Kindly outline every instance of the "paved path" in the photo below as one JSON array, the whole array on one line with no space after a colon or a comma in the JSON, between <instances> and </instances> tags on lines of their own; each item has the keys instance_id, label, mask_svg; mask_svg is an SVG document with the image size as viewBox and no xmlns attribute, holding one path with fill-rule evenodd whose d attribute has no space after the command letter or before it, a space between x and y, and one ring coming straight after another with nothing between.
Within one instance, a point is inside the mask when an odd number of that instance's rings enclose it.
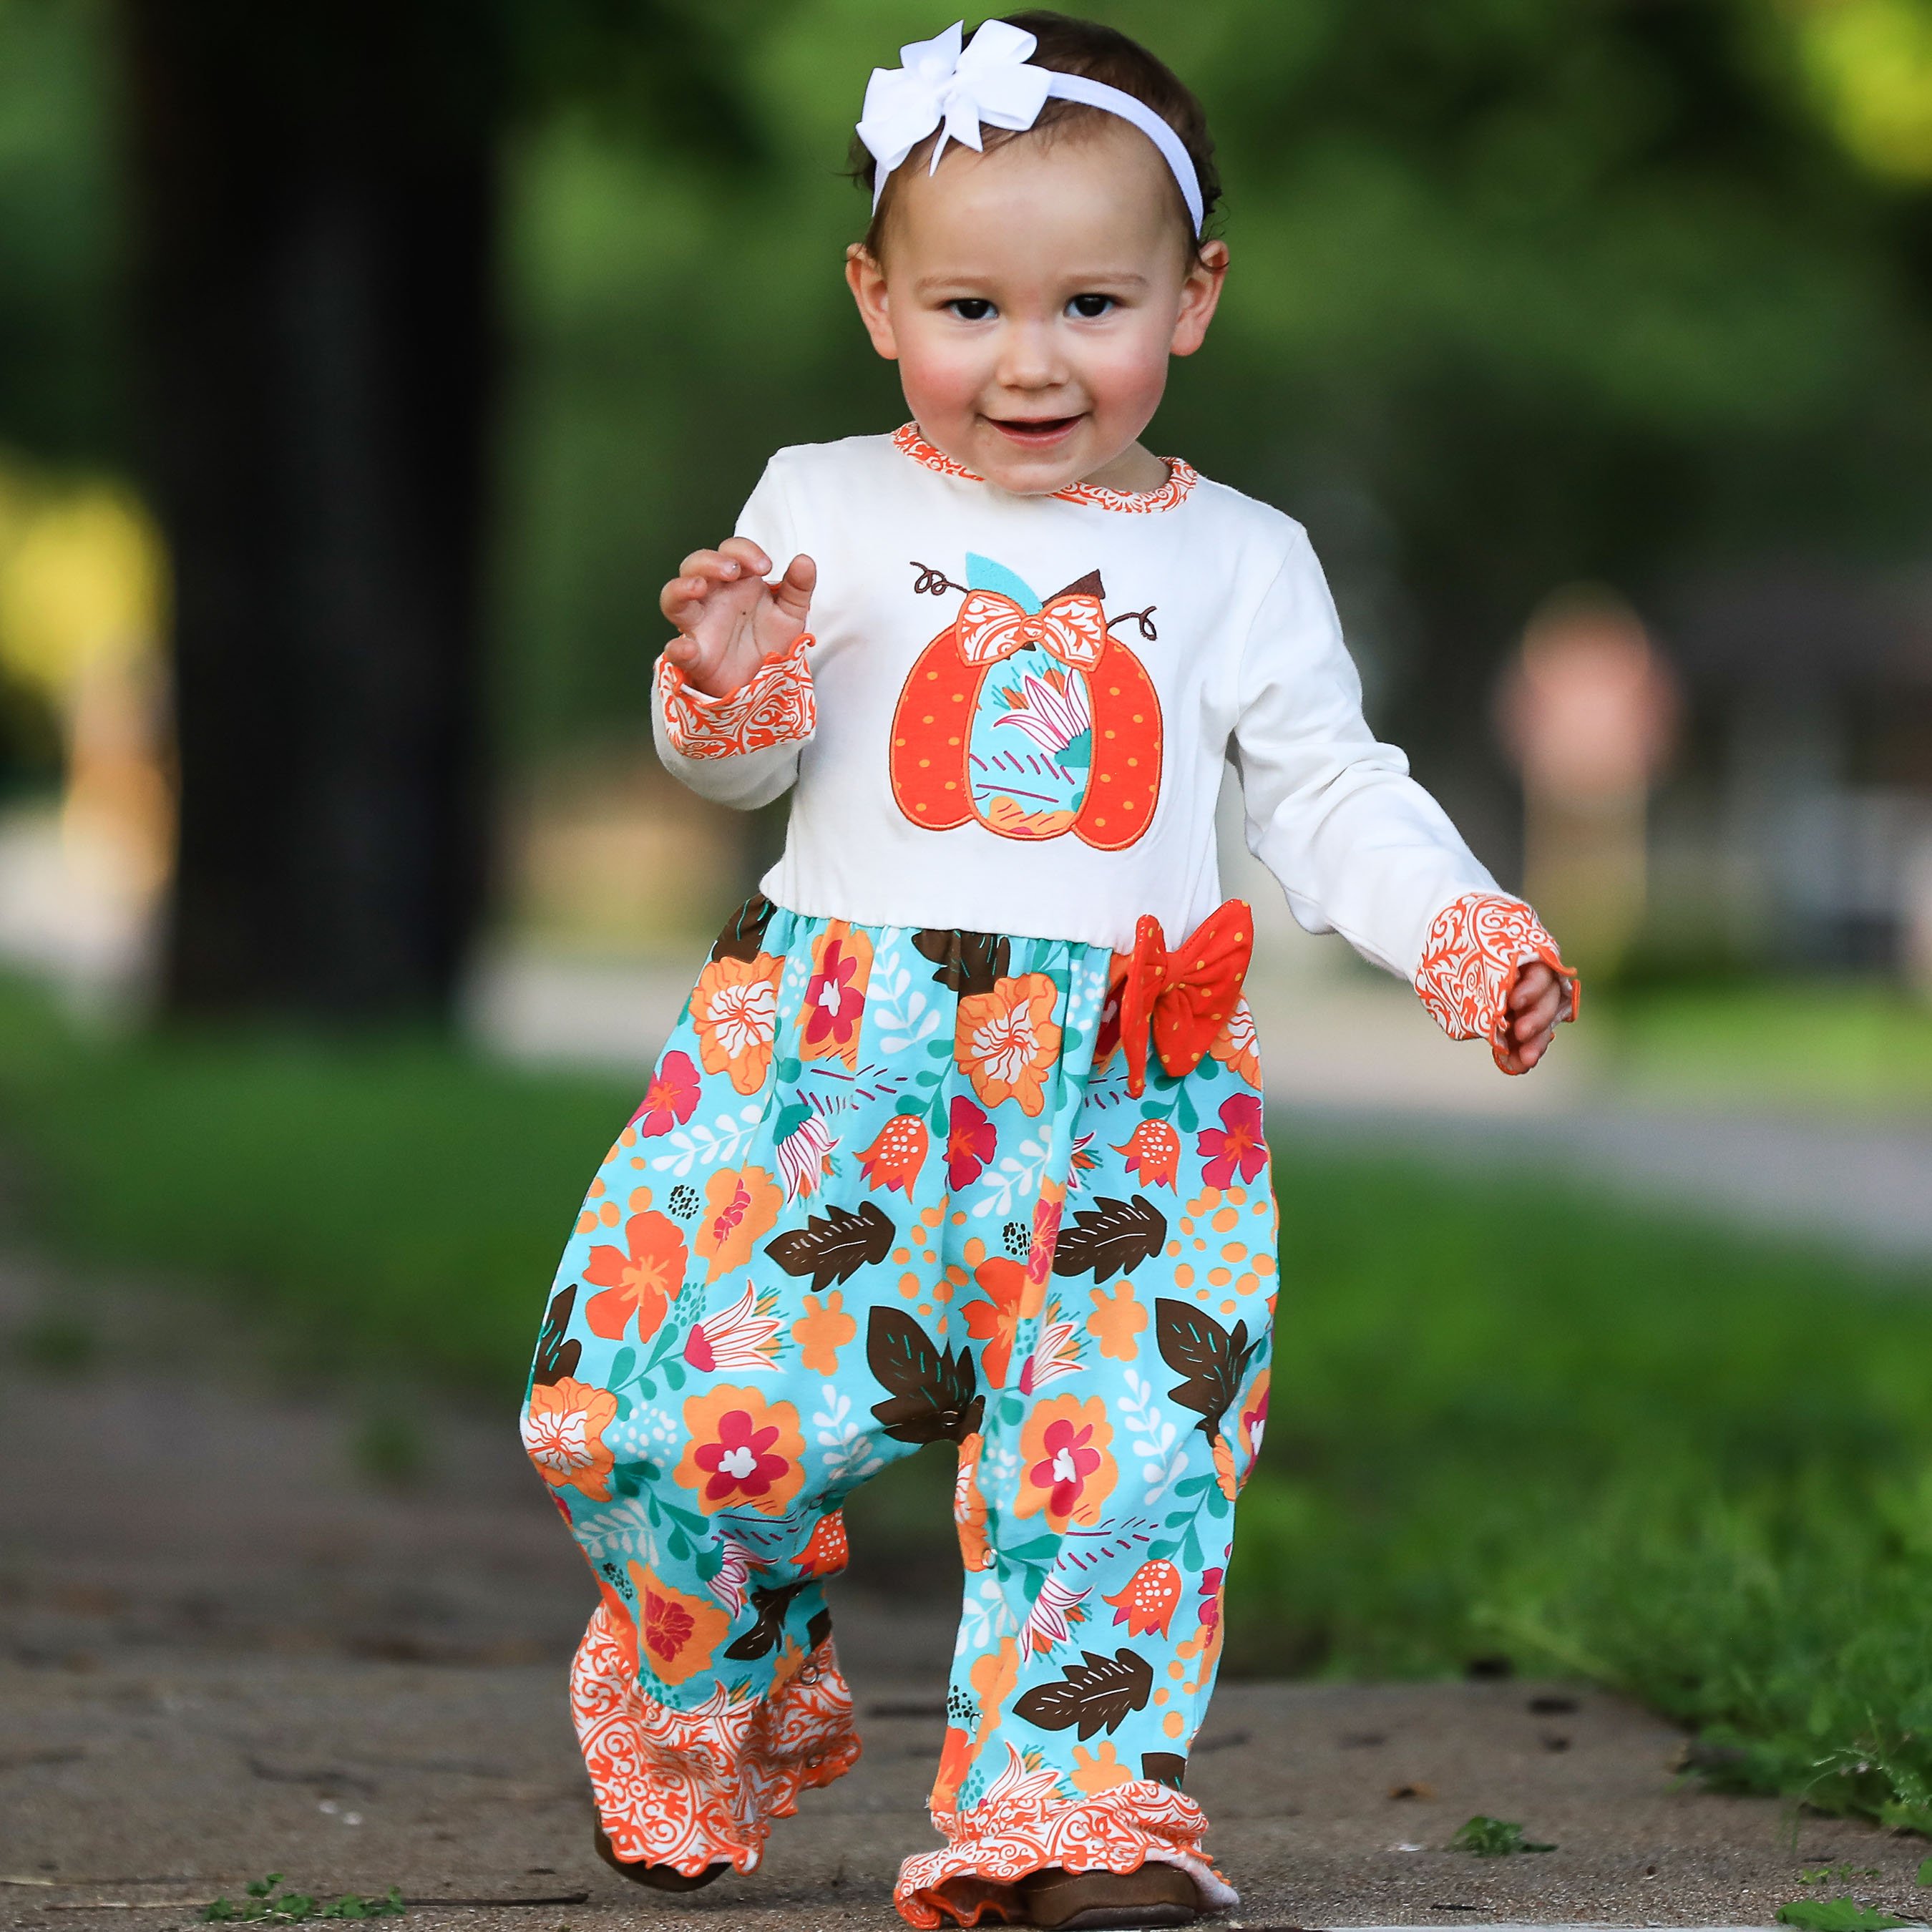
<instances>
[{"instance_id":1,"label":"paved path","mask_svg":"<svg viewBox=\"0 0 1932 1932\"><path fill-rule=\"evenodd\" d=\"M867 1751L856 1772L778 1827L764 1869L675 1904L626 1888L590 1856L588 1803L562 1703L564 1662L592 1598L588 1582L514 1446L509 1419L439 1406L411 1392L318 1400L182 1300L84 1282L14 1258L0 1264L0 1922L54 1932L184 1926L195 1904L271 1870L316 1891L405 1889L416 1924L604 1932L604 1928L890 1928L890 1879L900 1856L933 1842L922 1804L938 1744L950 1615L943 1603L838 1596L842 1649L859 1696ZM1231 1922L1247 1927L1568 1923L1760 1924L1796 1891L1802 1863L1844 1857L1883 1873L1858 1888L1869 1900L1909 1907L1916 1843L1676 1787L1670 1727L1614 1698L1572 1686L1502 1683L1354 1687L1247 1682L1226 1687L1198 1747L1190 1786L1216 1820L1213 1850L1244 1894ZM431 1463L410 1488L381 1488L358 1472L357 1442L385 1410L425 1431ZM1561 1849L1548 1856L1479 1862L1439 1848L1476 1811L1512 1818ZM108 1347L86 1372L56 1372L47 1318L90 1322Z\"/></svg>"}]
</instances>

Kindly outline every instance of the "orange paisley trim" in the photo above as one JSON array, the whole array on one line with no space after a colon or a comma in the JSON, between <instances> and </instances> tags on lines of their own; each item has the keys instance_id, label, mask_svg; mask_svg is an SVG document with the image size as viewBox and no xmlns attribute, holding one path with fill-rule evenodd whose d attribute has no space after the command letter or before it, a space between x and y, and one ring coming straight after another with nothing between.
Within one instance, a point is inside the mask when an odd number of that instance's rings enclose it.
<instances>
[{"instance_id":1,"label":"orange paisley trim","mask_svg":"<svg viewBox=\"0 0 1932 1932\"><path fill-rule=\"evenodd\" d=\"M1541 961L1568 984L1568 1005L1564 1019L1574 1020L1580 1008L1580 978L1562 961L1556 943L1527 904L1499 895L1471 892L1442 910L1430 928L1414 983L1425 1007L1450 1039L1486 1039L1498 1066L1502 1066L1508 1000L1522 967L1532 961Z\"/></svg>"},{"instance_id":2,"label":"orange paisley trim","mask_svg":"<svg viewBox=\"0 0 1932 1932\"><path fill-rule=\"evenodd\" d=\"M815 694L805 653L815 640L806 632L761 662L749 682L728 698L713 698L689 685L681 670L664 656L657 661L656 694L674 750L688 759L714 759L742 754L811 738L816 725Z\"/></svg>"},{"instance_id":3,"label":"orange paisley trim","mask_svg":"<svg viewBox=\"0 0 1932 1932\"><path fill-rule=\"evenodd\" d=\"M1072 1804L1059 1796L1059 1774L1049 1768L1030 1770L1010 1743L1007 1767L980 1803L968 1813L934 1810L933 1822L949 1840L947 1850L912 1856L902 1864L894 1898L901 1916L912 1926L932 1929L951 1921L970 1926L987 1911L1004 1916L992 1898L969 1900L971 1888L963 1888L956 1901L939 1892L948 1881L965 1877L1004 1885L1039 1870L1134 1871L1150 1860L1178 1866L1193 1877L1204 1910L1221 1910L1238 1902L1238 1895L1200 1851L1208 1822L1200 1807L1180 1793L1152 1780L1132 1780Z\"/></svg>"},{"instance_id":4,"label":"orange paisley trim","mask_svg":"<svg viewBox=\"0 0 1932 1932\"><path fill-rule=\"evenodd\" d=\"M690 1876L726 1861L741 1873L758 1867L772 1819L794 1814L800 1790L828 1784L850 1769L861 1753L852 1725L852 1696L833 1660L830 1639L808 1654L766 1700L731 1694L721 1684L692 1710L674 1710L646 1694L638 1683L634 1626L626 1632L607 1600L593 1615L572 1665L571 1708L602 1822L617 1856L625 1862L668 1864Z\"/></svg>"},{"instance_id":5,"label":"orange paisley trim","mask_svg":"<svg viewBox=\"0 0 1932 1932\"><path fill-rule=\"evenodd\" d=\"M1051 494L1057 500L1088 504L1117 512L1145 514L1166 511L1185 501L1200 480L1198 472L1181 459L1168 458L1168 480L1156 490L1130 493L1077 482ZM926 442L915 423L907 423L894 433L892 440L898 449L928 469L963 482L980 482L984 480Z\"/></svg>"}]
</instances>

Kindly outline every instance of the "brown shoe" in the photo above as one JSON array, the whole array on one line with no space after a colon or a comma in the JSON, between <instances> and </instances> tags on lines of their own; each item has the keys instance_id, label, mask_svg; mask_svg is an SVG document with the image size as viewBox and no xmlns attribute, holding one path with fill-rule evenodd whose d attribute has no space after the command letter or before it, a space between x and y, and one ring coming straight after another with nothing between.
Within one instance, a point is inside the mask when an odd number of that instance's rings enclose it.
<instances>
[{"instance_id":1,"label":"brown shoe","mask_svg":"<svg viewBox=\"0 0 1932 1932\"><path fill-rule=\"evenodd\" d=\"M1134 1872L1119 1874L1102 1870L1072 1874L1055 1868L1036 1871L1020 1881L1018 1888L1030 1924L1057 1932L1076 1932L1082 1928L1136 1928L1192 1925L1199 1917L1198 1892L1189 1874L1174 1866L1149 1861Z\"/></svg>"},{"instance_id":2,"label":"brown shoe","mask_svg":"<svg viewBox=\"0 0 1932 1932\"><path fill-rule=\"evenodd\" d=\"M671 1865L624 1861L616 1855L600 1822L595 1827L595 1846L598 1856L616 1873L630 1881L663 1892L689 1892L706 1886L732 1868L728 1863L714 1864L696 1875L686 1874Z\"/></svg>"}]
</instances>

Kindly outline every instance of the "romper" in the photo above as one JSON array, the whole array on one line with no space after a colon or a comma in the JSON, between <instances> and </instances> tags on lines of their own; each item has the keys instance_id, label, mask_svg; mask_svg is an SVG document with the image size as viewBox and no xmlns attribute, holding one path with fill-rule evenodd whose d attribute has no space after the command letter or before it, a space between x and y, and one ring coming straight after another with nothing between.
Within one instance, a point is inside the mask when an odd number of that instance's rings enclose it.
<instances>
[{"instance_id":1,"label":"romper","mask_svg":"<svg viewBox=\"0 0 1932 1932\"><path fill-rule=\"evenodd\" d=\"M594 1179L554 1284L522 1418L525 1445L592 1568L602 1598L574 1664L571 1700L603 1828L617 1858L700 1870L758 1865L770 1824L860 1754L822 1587L845 1563L843 1498L892 1460L940 1438L955 1444L964 1599L931 1814L945 1846L905 1862L895 1897L913 1925L976 1918L988 1886L1041 1869L1132 1870L1151 1858L1189 1870L1210 1910L1236 1900L1202 1848L1207 1820L1183 1786L1218 1665L1234 1501L1262 1438L1276 1288L1276 1225L1254 1027L1238 986L1252 934L1246 907L1220 902L1214 814L1224 760L1240 776L1250 845L1282 883L1297 919L1407 977L1452 1036L1501 1042L1508 990L1531 958L1575 981L1528 908L1502 894L1395 750L1372 739L1322 575L1298 524L1174 461L1161 490L1012 497L962 470L907 428L776 456L739 524L781 568L801 550L819 564L812 628L727 700L706 698L660 660L653 711L666 764L704 795L748 808L794 790L785 852L714 944L638 1108Z\"/></svg>"}]
</instances>

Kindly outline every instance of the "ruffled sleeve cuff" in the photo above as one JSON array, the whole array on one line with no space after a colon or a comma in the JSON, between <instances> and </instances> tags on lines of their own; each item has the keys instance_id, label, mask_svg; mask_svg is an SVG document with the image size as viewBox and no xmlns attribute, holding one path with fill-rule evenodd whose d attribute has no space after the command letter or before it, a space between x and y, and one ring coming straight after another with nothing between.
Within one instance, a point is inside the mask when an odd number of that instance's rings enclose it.
<instances>
[{"instance_id":1,"label":"ruffled sleeve cuff","mask_svg":"<svg viewBox=\"0 0 1932 1932\"><path fill-rule=\"evenodd\" d=\"M816 724L815 695L806 653L815 640L806 632L761 662L749 682L728 698L714 698L692 687L667 657L659 657L656 674L656 698L670 746L679 755L688 759L721 759L806 741L813 735Z\"/></svg>"},{"instance_id":2,"label":"ruffled sleeve cuff","mask_svg":"<svg viewBox=\"0 0 1932 1932\"><path fill-rule=\"evenodd\" d=\"M1562 1018L1574 1021L1580 1007L1580 979L1564 964L1555 940L1527 904L1499 895L1472 892L1458 899L1441 911L1430 929L1414 983L1425 1007L1450 1039L1486 1039L1498 1066L1504 1066L1509 998L1522 968L1533 961L1544 963L1566 984L1568 1003Z\"/></svg>"}]
</instances>

